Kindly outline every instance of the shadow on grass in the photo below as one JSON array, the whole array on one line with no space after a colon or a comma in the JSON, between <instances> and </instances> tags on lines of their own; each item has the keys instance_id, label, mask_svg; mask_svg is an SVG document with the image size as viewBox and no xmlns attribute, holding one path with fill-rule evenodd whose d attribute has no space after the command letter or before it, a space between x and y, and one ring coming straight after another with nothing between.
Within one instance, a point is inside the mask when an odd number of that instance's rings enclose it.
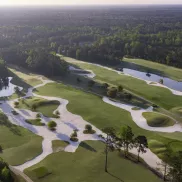
<instances>
[{"instance_id":1,"label":"shadow on grass","mask_svg":"<svg viewBox=\"0 0 182 182\"><path fill-rule=\"evenodd\" d=\"M97 150L96 150L92 147L86 143L85 142L81 142L80 145L82 147L92 152L97 152Z\"/></svg>"},{"instance_id":2,"label":"shadow on grass","mask_svg":"<svg viewBox=\"0 0 182 182\"><path fill-rule=\"evenodd\" d=\"M118 181L123 182L124 182L122 179L109 172L107 172L108 174L114 178L118 179Z\"/></svg>"}]
</instances>

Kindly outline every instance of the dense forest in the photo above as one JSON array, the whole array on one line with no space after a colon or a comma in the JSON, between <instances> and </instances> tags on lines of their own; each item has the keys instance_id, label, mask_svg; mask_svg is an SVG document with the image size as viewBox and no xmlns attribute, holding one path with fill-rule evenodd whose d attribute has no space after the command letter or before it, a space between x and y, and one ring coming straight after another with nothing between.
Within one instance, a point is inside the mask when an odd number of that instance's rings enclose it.
<instances>
[{"instance_id":1,"label":"dense forest","mask_svg":"<svg viewBox=\"0 0 182 182\"><path fill-rule=\"evenodd\" d=\"M177 7L173 6L127 7L53 7L49 8L41 7L34 8L18 7L13 9L9 8L0 9L0 56L8 63L20 65L42 73L50 75L54 72L57 74L64 74L66 70L66 63L62 62L58 64L57 59L52 52L56 52L68 56L86 61L108 65L117 64L122 60L123 56L142 58L153 61L182 68L182 6ZM60 67L61 71L57 71Z\"/></svg>"}]
</instances>

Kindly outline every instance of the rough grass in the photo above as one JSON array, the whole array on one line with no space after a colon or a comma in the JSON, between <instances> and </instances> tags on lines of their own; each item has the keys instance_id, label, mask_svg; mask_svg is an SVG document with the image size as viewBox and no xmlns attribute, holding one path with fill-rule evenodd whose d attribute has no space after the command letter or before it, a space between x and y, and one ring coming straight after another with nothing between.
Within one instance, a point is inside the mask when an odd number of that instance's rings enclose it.
<instances>
[{"instance_id":1,"label":"rough grass","mask_svg":"<svg viewBox=\"0 0 182 182\"><path fill-rule=\"evenodd\" d=\"M19 126L14 125L9 122L7 118L4 114L0 113L0 145L2 146L3 150L3 151L0 155L3 159L11 165L18 165L23 163L35 157L41 153L42 151L42 144L41 146L42 141L42 137L36 135L26 129L23 128Z\"/></svg>"},{"instance_id":2,"label":"rough grass","mask_svg":"<svg viewBox=\"0 0 182 182\"><path fill-rule=\"evenodd\" d=\"M164 153L167 149L165 144L157 140L150 140L149 145L149 147L152 151L153 152L159 156L161 157L159 158L162 158Z\"/></svg>"},{"instance_id":3,"label":"rough grass","mask_svg":"<svg viewBox=\"0 0 182 182\"><path fill-rule=\"evenodd\" d=\"M58 140L54 140L53 142L52 140L52 147L54 152L58 152L64 150L65 147L69 145L69 142L65 141Z\"/></svg>"},{"instance_id":4,"label":"rough grass","mask_svg":"<svg viewBox=\"0 0 182 182\"><path fill-rule=\"evenodd\" d=\"M20 101L19 107L17 108L22 109L30 109L30 110L42 113L44 116L51 117L58 117L52 113L56 110L60 103L57 101L51 101L40 98L35 97L31 98L31 97ZM36 109L35 110L32 108L36 107Z\"/></svg>"},{"instance_id":5,"label":"rough grass","mask_svg":"<svg viewBox=\"0 0 182 182\"><path fill-rule=\"evenodd\" d=\"M137 94L142 97L143 97L160 106L168 110L173 109L171 108L178 107L182 102L182 97L180 96L175 95L169 90L165 88L157 87L150 85L148 85L145 81L139 80L139 79L124 75L120 75L117 73L111 70L107 70L107 69L85 63L81 63L75 62L74 64L78 66L83 69L88 69L93 71L96 75L95 79L112 84L117 86L122 85L124 88L129 90ZM65 60L68 58L64 58Z\"/></svg>"},{"instance_id":6,"label":"rough grass","mask_svg":"<svg viewBox=\"0 0 182 182\"><path fill-rule=\"evenodd\" d=\"M142 67L144 71L149 71L150 69L150 72L155 74L156 72L160 74L161 75L169 77L175 80L177 80L182 81L182 70L178 68L173 67L162 64L161 64L154 62L142 59L134 59L124 58L123 61L136 64L140 66L142 66Z\"/></svg>"},{"instance_id":7,"label":"rough grass","mask_svg":"<svg viewBox=\"0 0 182 182\"><path fill-rule=\"evenodd\" d=\"M181 118L182 116L182 107L176 107L170 110L172 111L172 112L180 116Z\"/></svg>"},{"instance_id":8,"label":"rough grass","mask_svg":"<svg viewBox=\"0 0 182 182\"><path fill-rule=\"evenodd\" d=\"M104 103L100 97L78 90L69 86L66 86L62 84L55 83L51 83L49 84L48 84L43 87L38 88L37 92L41 95L54 96L60 97L69 100L69 104L67 106L68 110L73 113L77 114L81 116L87 121L91 123L97 127L97 128L102 129L105 127L110 126L114 127L117 131L120 131L121 127L127 125L128 125L133 128L132 129L135 135L144 135L148 138L149 142L151 140L158 140L166 144L172 141L176 141L180 140L181 144L182 138L182 133L169 133L155 132L144 130L138 127L133 121L131 117L130 113L122 109L118 108L106 103ZM179 145L178 149L182 151L182 146Z\"/></svg>"},{"instance_id":9,"label":"rough grass","mask_svg":"<svg viewBox=\"0 0 182 182\"><path fill-rule=\"evenodd\" d=\"M105 156L104 152L105 146L102 142L96 141L88 141L86 142L82 142L78 148L75 153L64 152L60 152L52 154L47 157L39 163L29 168L24 171L34 182L58 182L62 181L69 182L85 182L83 181L90 182L116 182L120 181L129 182L135 181L136 182L161 182L161 180L150 171L141 165L138 165L130 161L120 157L117 152L113 152L109 153L108 167L109 173L104 172L104 166ZM41 167L43 167L47 169L53 173L40 179L34 175L34 170Z\"/></svg>"},{"instance_id":10,"label":"rough grass","mask_svg":"<svg viewBox=\"0 0 182 182\"><path fill-rule=\"evenodd\" d=\"M149 126L154 127L162 127L173 126L175 123L175 121L168 117L159 113L150 112L146 112L144 113L143 114L143 115L146 119Z\"/></svg>"},{"instance_id":11,"label":"rough grass","mask_svg":"<svg viewBox=\"0 0 182 182\"><path fill-rule=\"evenodd\" d=\"M36 118L38 119L29 119L25 120L27 123L38 126L44 126L45 124L46 123L42 123L40 118Z\"/></svg>"}]
</instances>

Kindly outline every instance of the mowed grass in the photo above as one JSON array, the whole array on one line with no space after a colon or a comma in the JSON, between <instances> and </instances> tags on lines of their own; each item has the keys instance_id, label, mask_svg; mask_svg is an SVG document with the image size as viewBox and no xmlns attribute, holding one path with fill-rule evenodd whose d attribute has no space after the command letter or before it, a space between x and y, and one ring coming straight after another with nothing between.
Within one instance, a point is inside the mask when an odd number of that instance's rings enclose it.
<instances>
[{"instance_id":1,"label":"mowed grass","mask_svg":"<svg viewBox=\"0 0 182 182\"><path fill-rule=\"evenodd\" d=\"M172 126L176 123L175 122L172 118L170 118L167 116L163 115L159 113L150 112L147 112L143 113L143 115L146 119L149 126L154 127L165 127Z\"/></svg>"},{"instance_id":2,"label":"mowed grass","mask_svg":"<svg viewBox=\"0 0 182 182\"><path fill-rule=\"evenodd\" d=\"M112 84L117 86L122 85L124 88L129 90L137 94L142 97L143 97L160 106L168 110L172 109L172 108L181 106L182 104L182 97L180 96L175 95L169 90L165 88L158 87L149 85L144 81L128 76L122 74L120 75L114 71L105 69L95 65L93 65L86 63L81 63L75 62L74 64L79 67L83 69L88 69L93 71L96 75L95 79L104 82ZM67 60L66 56L64 59Z\"/></svg>"},{"instance_id":3,"label":"mowed grass","mask_svg":"<svg viewBox=\"0 0 182 182\"><path fill-rule=\"evenodd\" d=\"M60 140L55 140L53 141L52 142L52 147L54 152L58 152L59 151L64 150L65 147L69 145L69 142Z\"/></svg>"},{"instance_id":4,"label":"mowed grass","mask_svg":"<svg viewBox=\"0 0 182 182\"><path fill-rule=\"evenodd\" d=\"M0 145L2 146L3 150L3 151L0 155L8 164L13 165L17 165L22 164L27 161L32 159L38 155L42 152L42 137L36 135L26 129L22 127L11 124L10 122L4 114L0 113Z\"/></svg>"},{"instance_id":5,"label":"mowed grass","mask_svg":"<svg viewBox=\"0 0 182 182\"><path fill-rule=\"evenodd\" d=\"M21 99L19 103L20 103L18 108L21 109L30 109L30 110L42 113L44 116L51 117L55 117L57 116L52 113L57 109L60 104L59 102L55 100L56 101L51 101L40 98L35 97L31 97L29 98L21 100L23 99Z\"/></svg>"},{"instance_id":6,"label":"mowed grass","mask_svg":"<svg viewBox=\"0 0 182 182\"><path fill-rule=\"evenodd\" d=\"M24 121L26 122L33 125L40 126L44 126L45 124L41 122L41 119L39 118L35 119L28 119Z\"/></svg>"},{"instance_id":7,"label":"mowed grass","mask_svg":"<svg viewBox=\"0 0 182 182\"><path fill-rule=\"evenodd\" d=\"M161 182L161 180L150 171L146 168L139 164L139 165L120 157L117 152L110 152L109 154L108 167L109 173L104 172L104 166L105 156L104 152L105 146L102 142L96 141L87 141L80 144L79 148L77 149L75 153L63 152L58 152L50 155L43 160L39 163L29 168L24 171L34 182L76 182L116 182L120 181L129 182ZM37 169L42 169L43 167L44 171L49 171L51 174L41 178L39 178L39 172L38 174L34 171Z\"/></svg>"},{"instance_id":8,"label":"mowed grass","mask_svg":"<svg viewBox=\"0 0 182 182\"><path fill-rule=\"evenodd\" d=\"M181 117L182 117L182 106L180 107L176 107L171 109L171 111Z\"/></svg>"},{"instance_id":9,"label":"mowed grass","mask_svg":"<svg viewBox=\"0 0 182 182\"><path fill-rule=\"evenodd\" d=\"M154 73L154 75L157 71L160 75L164 76L169 77L175 80L182 81L182 69L177 68L169 66L162 64L161 64L147 60L141 59L135 59L123 58L123 61L136 64L142 66L142 68L145 68L144 72L145 71L153 71L150 73Z\"/></svg>"},{"instance_id":10,"label":"mowed grass","mask_svg":"<svg viewBox=\"0 0 182 182\"><path fill-rule=\"evenodd\" d=\"M51 83L37 89L37 93L41 95L54 96L60 97L69 100L69 104L67 106L68 110L73 113L77 114L81 116L87 121L91 123L97 127L97 128L102 129L105 127L110 126L115 127L116 131L120 131L121 127L128 125L128 126L132 127L133 133L134 131L135 136L140 135L144 135L148 138L149 142L151 140L156 140L165 144L168 144L169 142L176 141L180 140L181 144L182 138L182 133L170 133L154 132L145 130L138 127L133 121L129 112L111 105L103 102L101 98L92 94L87 93L69 86L66 86L62 84L56 83ZM182 146L180 145L179 144L178 150L182 150Z\"/></svg>"}]
</instances>

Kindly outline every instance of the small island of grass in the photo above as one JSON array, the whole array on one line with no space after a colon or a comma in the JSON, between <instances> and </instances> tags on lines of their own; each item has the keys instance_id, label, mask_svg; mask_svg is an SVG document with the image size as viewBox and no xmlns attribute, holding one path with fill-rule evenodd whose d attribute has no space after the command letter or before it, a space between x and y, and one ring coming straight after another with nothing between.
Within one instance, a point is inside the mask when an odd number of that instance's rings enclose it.
<instances>
[{"instance_id":1,"label":"small island of grass","mask_svg":"<svg viewBox=\"0 0 182 182\"><path fill-rule=\"evenodd\" d=\"M146 119L149 126L154 127L164 127L173 126L175 123L176 122L172 119L164 115L158 113L150 112L147 112L143 113L143 115Z\"/></svg>"}]
</instances>

